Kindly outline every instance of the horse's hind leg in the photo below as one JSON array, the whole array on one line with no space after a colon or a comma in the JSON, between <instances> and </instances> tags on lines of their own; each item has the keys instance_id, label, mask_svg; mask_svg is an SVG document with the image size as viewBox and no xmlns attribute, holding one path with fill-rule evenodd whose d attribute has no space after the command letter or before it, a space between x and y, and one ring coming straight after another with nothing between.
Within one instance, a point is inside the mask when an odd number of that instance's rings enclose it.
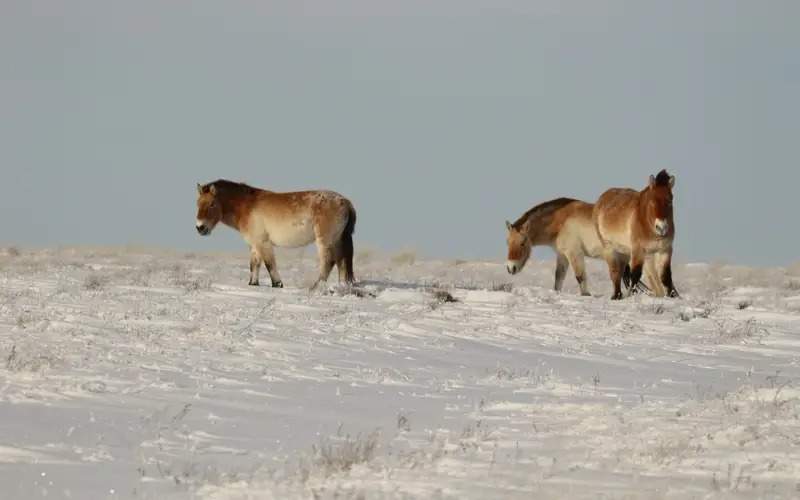
<instances>
[{"instance_id":1,"label":"horse's hind leg","mask_svg":"<svg viewBox=\"0 0 800 500\"><path fill-rule=\"evenodd\" d=\"M569 267L569 261L567 257L563 253L558 253L557 257L555 275L555 282L554 287L555 291L560 292L562 289L563 284L567 271Z\"/></svg>"},{"instance_id":2,"label":"horse's hind leg","mask_svg":"<svg viewBox=\"0 0 800 500\"><path fill-rule=\"evenodd\" d=\"M311 288L313 290L317 289L322 284L326 283L334 265L336 262L336 253L334 248L327 245L318 240L317 241L318 254L320 263L319 277Z\"/></svg>"},{"instance_id":3,"label":"horse's hind leg","mask_svg":"<svg viewBox=\"0 0 800 500\"><path fill-rule=\"evenodd\" d=\"M282 288L283 284L279 273L277 267L276 261L272 244L268 242L261 247L261 256L265 266L270 276L271 282L273 288Z\"/></svg>"},{"instance_id":4,"label":"horse's hind leg","mask_svg":"<svg viewBox=\"0 0 800 500\"><path fill-rule=\"evenodd\" d=\"M621 300L623 297L621 289L621 285L623 270L625 263L615 251L606 251L604 257L607 263L609 270L609 275L614 287L614 292L612 296L612 300Z\"/></svg>"},{"instance_id":5,"label":"horse's hind leg","mask_svg":"<svg viewBox=\"0 0 800 500\"><path fill-rule=\"evenodd\" d=\"M588 289L585 267L585 263L583 255L570 255L569 259L572 266L582 295L585 296L590 296L591 294Z\"/></svg>"}]
</instances>

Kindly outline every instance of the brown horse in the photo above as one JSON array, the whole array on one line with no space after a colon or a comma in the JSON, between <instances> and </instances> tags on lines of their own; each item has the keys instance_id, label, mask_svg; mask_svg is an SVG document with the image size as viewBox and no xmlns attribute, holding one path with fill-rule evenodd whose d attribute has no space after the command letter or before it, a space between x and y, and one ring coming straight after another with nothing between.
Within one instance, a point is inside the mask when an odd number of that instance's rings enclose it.
<instances>
[{"instance_id":1,"label":"brown horse","mask_svg":"<svg viewBox=\"0 0 800 500\"><path fill-rule=\"evenodd\" d=\"M614 287L613 299L618 300L622 298L620 285L622 265L629 259L631 274L631 290L635 291L644 271L647 275L654 295L659 296L679 297L673 283L671 265L675 228L673 214L673 192L675 178L663 170L655 176L650 176L648 187L640 191L618 188L610 189L601 195L594 207L593 216L598 235L604 246L604 253Z\"/></svg>"},{"instance_id":2,"label":"brown horse","mask_svg":"<svg viewBox=\"0 0 800 500\"><path fill-rule=\"evenodd\" d=\"M320 264L319 276L312 289L325 282L335 264L338 268L340 282L353 283L353 234L356 222L356 213L351 202L340 194L329 191L311 191L280 193L255 188L245 184L222 180L203 185L198 184L196 228L201 235L209 235L219 221L239 231L251 249L249 285L258 285L260 266L264 263L270 276L273 288L283 286L276 264L273 247L301 247L316 241Z\"/></svg>"},{"instance_id":3,"label":"brown horse","mask_svg":"<svg viewBox=\"0 0 800 500\"><path fill-rule=\"evenodd\" d=\"M532 246L549 246L557 253L554 289L560 292L568 269L572 265L582 295L590 295L586 278L584 256L602 258L604 248L599 238L592 219L593 205L582 201L566 198L560 198L537 205L526 212L513 224L506 220L508 253L506 266L509 273L513 275L521 271L529 258Z\"/></svg>"}]
</instances>

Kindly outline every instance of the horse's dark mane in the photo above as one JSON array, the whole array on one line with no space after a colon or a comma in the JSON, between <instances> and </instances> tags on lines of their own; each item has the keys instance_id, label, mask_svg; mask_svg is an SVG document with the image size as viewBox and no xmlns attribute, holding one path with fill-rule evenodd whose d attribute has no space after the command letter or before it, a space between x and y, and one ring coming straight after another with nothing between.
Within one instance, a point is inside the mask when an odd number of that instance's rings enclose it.
<instances>
[{"instance_id":1,"label":"horse's dark mane","mask_svg":"<svg viewBox=\"0 0 800 500\"><path fill-rule=\"evenodd\" d=\"M228 196L247 195L255 193L257 189L247 184L231 181L224 179L219 179L204 186L204 191L208 188L213 185L218 192L224 196Z\"/></svg>"},{"instance_id":2,"label":"horse's dark mane","mask_svg":"<svg viewBox=\"0 0 800 500\"><path fill-rule=\"evenodd\" d=\"M514 228L518 230L529 220L536 219L540 220L541 219L552 214L552 213L568 204L576 201L575 199L565 198L560 198L548 201L535 206L523 214L513 225Z\"/></svg>"},{"instance_id":3,"label":"horse's dark mane","mask_svg":"<svg viewBox=\"0 0 800 500\"><path fill-rule=\"evenodd\" d=\"M660 186L669 186L670 182L670 176L667 172L666 169L662 169L657 175L655 179L655 185Z\"/></svg>"}]
</instances>

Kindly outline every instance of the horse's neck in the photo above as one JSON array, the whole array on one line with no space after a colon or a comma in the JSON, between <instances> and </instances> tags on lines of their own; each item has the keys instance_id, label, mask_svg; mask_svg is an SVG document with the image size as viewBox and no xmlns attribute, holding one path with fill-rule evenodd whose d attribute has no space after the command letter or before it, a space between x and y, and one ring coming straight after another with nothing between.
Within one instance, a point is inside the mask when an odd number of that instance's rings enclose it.
<instances>
[{"instance_id":1,"label":"horse's neck","mask_svg":"<svg viewBox=\"0 0 800 500\"><path fill-rule=\"evenodd\" d=\"M223 223L235 229L239 230L240 218L243 212L247 211L246 205L251 203L251 195L238 195L224 198L220 200L223 212L222 219Z\"/></svg>"},{"instance_id":2,"label":"horse's neck","mask_svg":"<svg viewBox=\"0 0 800 500\"><path fill-rule=\"evenodd\" d=\"M551 239L546 233L546 229L550 221L550 215L542 216L530 215L526 222L528 228L528 232L527 236L533 245L549 244Z\"/></svg>"},{"instance_id":3,"label":"horse's neck","mask_svg":"<svg viewBox=\"0 0 800 500\"><path fill-rule=\"evenodd\" d=\"M645 229L648 225L646 208L649 198L649 187L639 192L639 196L637 197L636 210L636 219L640 225Z\"/></svg>"}]
</instances>

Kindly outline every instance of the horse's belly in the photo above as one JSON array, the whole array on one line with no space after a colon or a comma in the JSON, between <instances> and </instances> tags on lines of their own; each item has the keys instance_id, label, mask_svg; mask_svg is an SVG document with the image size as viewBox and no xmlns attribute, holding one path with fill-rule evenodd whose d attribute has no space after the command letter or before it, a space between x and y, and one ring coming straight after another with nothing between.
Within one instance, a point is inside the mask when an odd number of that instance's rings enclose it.
<instances>
[{"instance_id":1,"label":"horse's belly","mask_svg":"<svg viewBox=\"0 0 800 500\"><path fill-rule=\"evenodd\" d=\"M556 240L556 247L563 253L571 254L579 253L591 257L598 257L602 256L603 250L603 245L591 220L571 220L565 224Z\"/></svg>"},{"instance_id":2,"label":"horse's belly","mask_svg":"<svg viewBox=\"0 0 800 500\"><path fill-rule=\"evenodd\" d=\"M268 228L269 239L275 246L284 247L298 247L305 246L313 242L315 238L312 220L309 218L292 221L283 221L279 223L271 224Z\"/></svg>"}]
</instances>

